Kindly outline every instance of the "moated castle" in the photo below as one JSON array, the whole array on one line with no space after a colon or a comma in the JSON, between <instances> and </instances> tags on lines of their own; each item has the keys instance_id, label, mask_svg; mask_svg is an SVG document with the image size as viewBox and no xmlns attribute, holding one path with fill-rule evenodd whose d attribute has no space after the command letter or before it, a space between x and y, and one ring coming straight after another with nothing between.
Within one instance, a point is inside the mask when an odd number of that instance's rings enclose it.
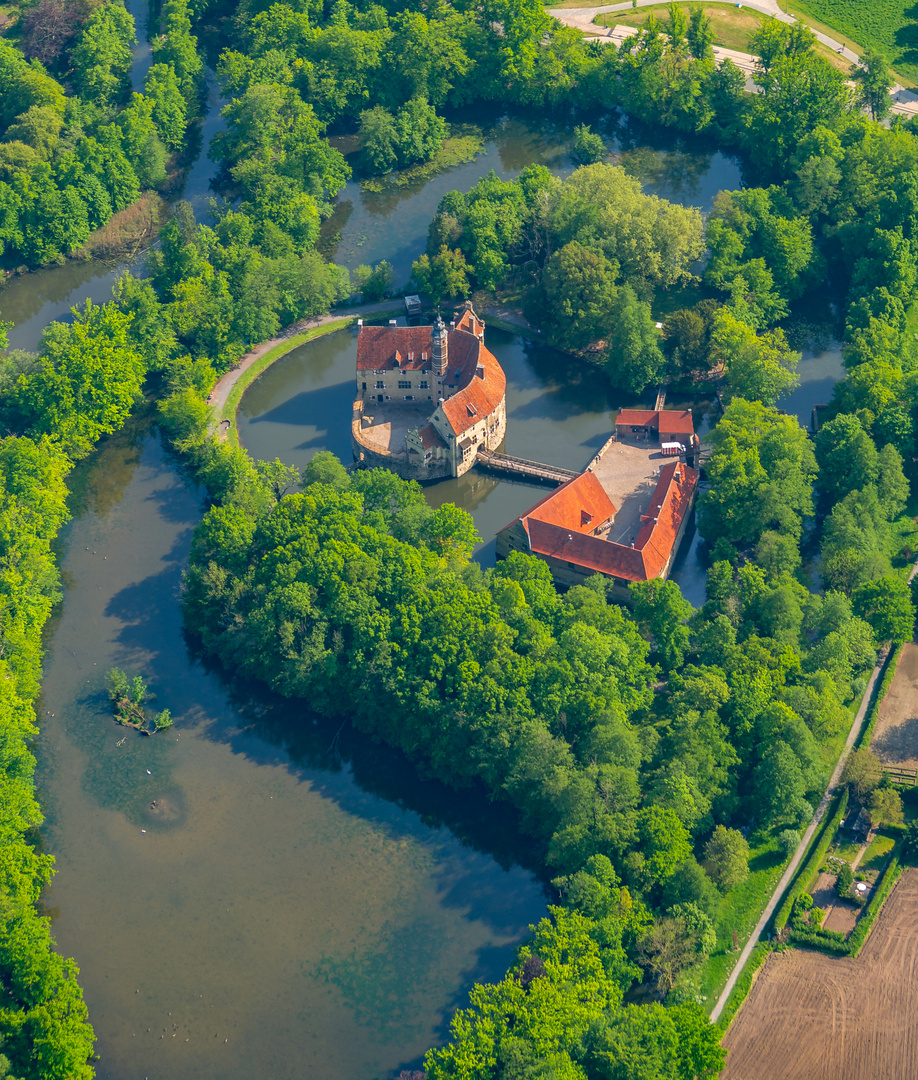
<instances>
[{"instance_id":1,"label":"moated castle","mask_svg":"<svg viewBox=\"0 0 918 1080\"><path fill-rule=\"evenodd\" d=\"M367 466L382 466L407 479L427 480L461 476L473 466L479 449L496 450L506 433L505 374L494 356L484 345L484 324L475 313L470 301L466 301L448 328L440 317L434 326L402 327L363 326L358 335L356 392L352 428L355 459Z\"/></svg>"}]
</instances>

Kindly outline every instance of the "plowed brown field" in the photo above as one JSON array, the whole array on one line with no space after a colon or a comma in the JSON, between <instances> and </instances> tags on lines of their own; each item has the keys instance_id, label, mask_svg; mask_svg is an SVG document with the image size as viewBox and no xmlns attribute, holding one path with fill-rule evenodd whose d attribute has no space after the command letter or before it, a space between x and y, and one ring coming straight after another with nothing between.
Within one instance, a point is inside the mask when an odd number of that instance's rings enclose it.
<instances>
[{"instance_id":1,"label":"plowed brown field","mask_svg":"<svg viewBox=\"0 0 918 1080\"><path fill-rule=\"evenodd\" d=\"M888 901L858 959L836 958L812 951L794 949L772 955L757 978L749 996L723 1041L730 1052L722 1080L884 1080L918 1078L918 870L905 873Z\"/></svg>"},{"instance_id":2,"label":"plowed brown field","mask_svg":"<svg viewBox=\"0 0 918 1080\"><path fill-rule=\"evenodd\" d=\"M897 665L896 672L887 694L880 707L878 721L871 743L871 748L885 764L918 769L918 644L910 642L904 645Z\"/></svg>"}]
</instances>

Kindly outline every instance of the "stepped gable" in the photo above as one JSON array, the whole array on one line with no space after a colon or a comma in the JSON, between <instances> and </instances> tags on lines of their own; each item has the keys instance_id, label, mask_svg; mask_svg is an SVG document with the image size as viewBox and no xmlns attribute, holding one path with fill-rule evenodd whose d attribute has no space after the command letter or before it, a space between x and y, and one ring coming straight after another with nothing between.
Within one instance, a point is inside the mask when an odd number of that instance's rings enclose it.
<instances>
[{"instance_id":1,"label":"stepped gable","mask_svg":"<svg viewBox=\"0 0 918 1080\"><path fill-rule=\"evenodd\" d=\"M669 561L684 518L691 506L698 479L697 471L679 462L673 462L663 467L634 546L630 547L582 531L595 528L601 521L597 520L595 525L584 524L583 515L590 512L581 495L594 490L588 482L578 488L574 487L588 475L598 488L600 482L590 473L582 474L544 499L522 518L533 553L560 560L625 581L641 581L661 576ZM567 495L558 500L559 493L573 488L576 496ZM603 490L606 505L613 506Z\"/></svg>"},{"instance_id":2,"label":"stepped gable","mask_svg":"<svg viewBox=\"0 0 918 1080\"><path fill-rule=\"evenodd\" d=\"M425 450L429 450L438 447L446 448L446 445L434 426L430 422L427 425L419 429L417 433L422 445Z\"/></svg>"},{"instance_id":3,"label":"stepped gable","mask_svg":"<svg viewBox=\"0 0 918 1080\"><path fill-rule=\"evenodd\" d=\"M432 343L432 328L428 326L410 327L362 326L358 337L357 370L381 371L398 367L402 370L418 370L429 368Z\"/></svg>"}]
</instances>

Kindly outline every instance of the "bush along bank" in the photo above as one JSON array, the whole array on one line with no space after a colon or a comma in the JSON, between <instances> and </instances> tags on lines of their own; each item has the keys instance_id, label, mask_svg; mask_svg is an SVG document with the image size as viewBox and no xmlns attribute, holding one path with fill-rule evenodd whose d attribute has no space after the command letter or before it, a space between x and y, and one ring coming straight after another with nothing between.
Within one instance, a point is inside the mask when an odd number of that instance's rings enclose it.
<instances>
[{"instance_id":1,"label":"bush along bank","mask_svg":"<svg viewBox=\"0 0 918 1080\"><path fill-rule=\"evenodd\" d=\"M0 944L0 977L6 990L0 1016L0 1053L8 1061L11 1075L28 1080L90 1080L94 1033L89 1025L75 961L63 958L54 951L49 919L39 915L36 907L42 890L53 874L53 859L35 849L35 832L42 820L33 785L34 759L29 746L37 731L34 703L40 692L43 628L59 595L59 576L50 546L67 517L65 478L71 463L61 450L39 435L34 438L9 436L0 440L0 546L4 569L0 582L0 630L4 646L0 660Z\"/></svg>"},{"instance_id":2,"label":"bush along bank","mask_svg":"<svg viewBox=\"0 0 918 1080\"><path fill-rule=\"evenodd\" d=\"M121 415L120 391L155 370L168 385L162 421L218 501L198 533L186 600L189 621L214 653L329 711L351 690L364 730L402 746L423 767L457 784L479 782L516 805L540 840L562 898L502 984L478 988L453 1023L453 1042L427 1060L433 1076L488 1076L544 1066L576 1078L624 1070L639 1046L662 1077L716 1073L723 1058L698 1006L697 967L717 944L716 921L744 884L751 845L802 825L825 778L821 749L836 738L878 641L897 636L912 610L895 590L896 520L907 488L899 445L909 448L912 387L905 306L913 257L885 189L901 181L870 171L872 143L886 140L905 178L915 139L847 115L845 92L796 41L774 57L761 94L747 100L735 75L679 49L681 70L706 72L704 94L647 111L693 130L716 127L718 117L741 118L767 188L722 202L707 241L713 250L711 286L724 294L726 313L694 311L681 320L680 357L712 359L711 342L724 354L735 398L712 439L711 490L698 512L714 557L705 607L694 614L670 582L636 590L633 617L610 605L601 580L559 599L538 564L520 558L484 576L467 558L475 533L458 510L430 511L417 490L379 474L350 478L327 457L312 463L303 494L289 494L298 478L281 463L255 463L208 438L206 392L246 347L341 292L343 277L313 252L321 212L347 176L300 97L334 85L307 18L281 6L235 23L248 54L225 57L224 84L236 95L220 154L244 198L206 230L180 210L151 261L152 283L122 284L114 310L128 316L139 362L110 383L101 356L87 365L86 342L56 330L36 371L20 357L25 386L1 397L13 421L80 454ZM469 20L477 55L493 66L478 83L488 94L568 103L592 80L645 103L662 52L648 39L630 56L589 49L547 24L537 4L496 5ZM848 338L852 376L832 407L840 414L813 451L798 425L767 407L793 364L773 320L818 275L820 242L840 249L853 279ZM621 287L616 279L633 236L597 257L588 201L563 203L551 227L567 249L540 284L566 303L565 282L584 281L584 312L608 296L654 374L659 370L638 275ZM441 226L444 239L466 241L475 281L501 273L488 222L506 192L496 186ZM817 478L820 510L832 518L823 557L833 590L814 598L803 585L799 546ZM386 45L389 17L352 11L343 3L321 35ZM621 1004L638 964L676 1004L671 1008ZM425 50L427 88L441 91L464 61ZM95 378L112 394L107 406L64 407ZM666 260L666 218L647 217L648 253ZM569 191L616 182L625 206L637 192L600 170L584 174ZM97 327L76 332L117 339L119 321L107 311ZM264 80L288 61L297 78L276 88ZM264 130L252 120L264 104L285 121ZM448 250L436 269L445 276L458 262ZM836 461L854 455L858 469L838 470ZM733 825L760 822L748 840ZM584 67L555 62L565 52ZM425 30L421 16L403 30Z\"/></svg>"}]
</instances>

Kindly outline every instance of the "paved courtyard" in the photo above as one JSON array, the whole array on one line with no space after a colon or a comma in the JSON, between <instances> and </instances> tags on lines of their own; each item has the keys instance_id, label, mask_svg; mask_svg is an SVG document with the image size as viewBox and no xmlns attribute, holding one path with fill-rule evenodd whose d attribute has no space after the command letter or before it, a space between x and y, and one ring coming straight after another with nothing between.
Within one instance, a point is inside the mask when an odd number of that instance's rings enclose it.
<instances>
[{"instance_id":1,"label":"paved courtyard","mask_svg":"<svg viewBox=\"0 0 918 1080\"><path fill-rule=\"evenodd\" d=\"M658 445L643 443L637 444L618 442L608 447L602 459L593 471L616 508L617 512L612 528L606 536L607 540L628 545L635 539L641 526L640 516L646 511L657 482L661 465L678 459L664 457Z\"/></svg>"},{"instance_id":2,"label":"paved courtyard","mask_svg":"<svg viewBox=\"0 0 918 1080\"><path fill-rule=\"evenodd\" d=\"M430 402L406 403L385 403L377 405L369 401L364 407L363 420L370 423L361 422L361 437L370 449L391 454L406 454L405 437L409 431L425 425L433 410Z\"/></svg>"}]
</instances>

